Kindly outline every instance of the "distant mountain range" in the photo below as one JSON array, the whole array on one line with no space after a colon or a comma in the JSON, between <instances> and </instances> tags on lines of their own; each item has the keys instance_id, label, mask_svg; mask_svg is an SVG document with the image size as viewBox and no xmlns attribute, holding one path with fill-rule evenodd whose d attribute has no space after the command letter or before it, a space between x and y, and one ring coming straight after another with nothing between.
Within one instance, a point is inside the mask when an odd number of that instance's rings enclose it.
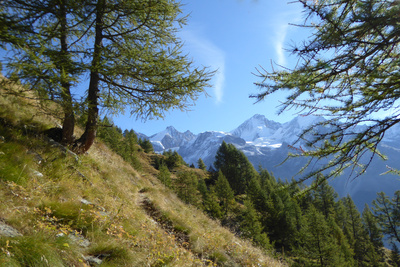
<instances>
[{"instance_id":1,"label":"distant mountain range","mask_svg":"<svg viewBox=\"0 0 400 267\"><path fill-rule=\"evenodd\" d=\"M276 178L289 179L301 177L296 175L306 162L305 158L294 158L282 164L289 152L293 152L289 145L293 144L304 129L326 119L316 116L299 116L286 123L281 123L269 120L265 116L257 114L241 124L235 129L229 132L208 131L196 135L189 131L183 133L176 130L173 126L169 126L163 131L147 137L139 133L139 137L147 138L151 141L156 152L161 153L166 150L173 150L178 152L188 164L196 164L200 157L208 167L214 163L217 150L223 141L233 144L245 154L255 167L261 166L274 173ZM382 191L391 196L395 191L400 189L400 177L392 175L380 175L388 170L387 166L400 169L400 125L391 129L386 133L385 138L379 146L380 150L389 157L388 161L383 161L377 158L374 159L366 173L354 180L348 180L349 174L345 172L342 176L331 181L331 185L335 187L340 196L351 195L359 208L363 209L365 203L370 204L372 200L376 198L376 193ZM325 129L312 129L319 132ZM301 141L296 145L302 145Z\"/></svg>"}]
</instances>

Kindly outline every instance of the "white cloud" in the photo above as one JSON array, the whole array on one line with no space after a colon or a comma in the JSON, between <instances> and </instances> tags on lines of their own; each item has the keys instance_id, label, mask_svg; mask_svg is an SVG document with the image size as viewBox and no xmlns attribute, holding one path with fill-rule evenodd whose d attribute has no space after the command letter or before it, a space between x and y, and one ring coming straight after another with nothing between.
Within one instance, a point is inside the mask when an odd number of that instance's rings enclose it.
<instances>
[{"instance_id":1,"label":"white cloud","mask_svg":"<svg viewBox=\"0 0 400 267\"><path fill-rule=\"evenodd\" d=\"M218 104L222 102L223 98L225 82L225 53L213 43L209 40L200 36L199 34L194 34L193 31L182 31L180 35L182 39L185 43L185 47L190 52L189 56L192 56L194 59L195 65L201 64L208 67L212 70L217 70L212 81L211 82L213 86L213 94L211 95L215 97L215 102Z\"/></svg>"},{"instance_id":2,"label":"white cloud","mask_svg":"<svg viewBox=\"0 0 400 267\"><path fill-rule=\"evenodd\" d=\"M274 25L273 26L274 30L273 41L273 45L277 59L276 59L278 64L287 67L287 56L286 51L288 43L288 36L292 34L291 30L296 30L295 26L288 25L293 22L294 24L302 22L301 13L301 9L296 8L279 14L279 18L275 19Z\"/></svg>"},{"instance_id":3,"label":"white cloud","mask_svg":"<svg viewBox=\"0 0 400 267\"><path fill-rule=\"evenodd\" d=\"M274 46L275 52L277 56L277 63L282 66L286 66L286 59L284 47L288 28L288 24L286 23L282 23L277 27L276 28L277 30L275 34L275 39Z\"/></svg>"}]
</instances>

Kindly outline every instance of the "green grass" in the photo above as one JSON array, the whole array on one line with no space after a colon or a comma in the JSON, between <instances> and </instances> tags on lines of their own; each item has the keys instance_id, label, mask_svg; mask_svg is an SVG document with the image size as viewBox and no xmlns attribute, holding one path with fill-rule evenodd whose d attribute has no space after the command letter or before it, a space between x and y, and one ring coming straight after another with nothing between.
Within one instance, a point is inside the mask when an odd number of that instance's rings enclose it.
<instances>
[{"instance_id":1,"label":"green grass","mask_svg":"<svg viewBox=\"0 0 400 267\"><path fill-rule=\"evenodd\" d=\"M44 266L65 266L67 265L72 266L74 262L78 262L76 259L78 255L76 251L74 251L73 246L67 238L56 238L53 236L49 235L45 232L38 232L37 234L30 236L26 236L11 238L6 238L4 237L0 238L0 266L33 266L37 267Z\"/></svg>"},{"instance_id":2,"label":"green grass","mask_svg":"<svg viewBox=\"0 0 400 267\"><path fill-rule=\"evenodd\" d=\"M0 220L19 230L24 235L19 237L0 237L0 266L71 266L82 267L87 266L83 257L91 255L102 257L103 262L102 266L212 266L217 264L225 266L282 266L264 251L251 245L251 243L240 239L196 208L185 204L156 178L159 171L152 167L152 156L138 150L138 157L142 170L136 170L98 140L90 150L88 154L80 155L78 161L74 157L57 147L53 147L40 133L44 129L56 126L59 121L54 117L50 117L26 104L26 100L2 95L0 87L0 136L5 137L0 139ZM168 222L170 231L166 229L149 215L141 204L144 198L150 199L156 209ZM90 241L90 247L81 247L67 236L72 233L79 234ZM174 234L182 233L189 244L182 245ZM91 205L81 203L82 199L90 201ZM76 135L82 132L78 127ZM39 164L37 156L42 159Z\"/></svg>"}]
</instances>

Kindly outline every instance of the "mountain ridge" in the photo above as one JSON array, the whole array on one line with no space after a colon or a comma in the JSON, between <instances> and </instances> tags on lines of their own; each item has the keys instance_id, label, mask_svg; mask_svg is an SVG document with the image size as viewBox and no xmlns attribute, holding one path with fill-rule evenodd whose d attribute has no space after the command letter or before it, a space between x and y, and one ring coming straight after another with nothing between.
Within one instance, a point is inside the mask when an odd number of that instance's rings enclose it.
<instances>
[{"instance_id":1,"label":"mountain ridge","mask_svg":"<svg viewBox=\"0 0 400 267\"><path fill-rule=\"evenodd\" d=\"M232 144L244 153L256 169L260 166L272 172L281 179L290 179L302 176L296 175L307 162L306 158L296 158L283 163L287 157L288 153L293 151L291 147L296 142L296 146L304 146L306 142L298 139L303 130L314 124L325 121L325 118L311 115L307 116L298 116L287 122L281 123L270 120L260 114L255 114L230 132L216 131L207 131L196 135L186 130L186 135L178 131L172 126L161 132L148 137L157 153L169 150L177 151L187 163L196 165L200 157L208 168L215 162L215 155L220 145L224 141ZM400 128L400 124L389 131L378 148L389 155L389 160L384 162L375 158L366 173L353 181L348 181L349 173L345 172L340 179L333 179L331 183L340 196L351 195L361 210L366 202L370 204L375 197L377 192L384 191L389 195L393 193L396 186L397 176L389 175L382 176L381 174L387 171L387 166L400 169L400 165L395 159L400 157L400 139L398 135ZM322 126L318 126L315 131L323 131Z\"/></svg>"}]
</instances>

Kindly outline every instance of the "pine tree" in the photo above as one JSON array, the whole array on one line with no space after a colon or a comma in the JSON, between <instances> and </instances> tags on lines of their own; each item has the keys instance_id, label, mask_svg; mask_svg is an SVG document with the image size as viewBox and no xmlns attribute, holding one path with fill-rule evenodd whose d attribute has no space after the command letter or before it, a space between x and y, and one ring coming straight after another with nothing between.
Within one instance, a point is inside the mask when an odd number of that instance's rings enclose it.
<instances>
[{"instance_id":1,"label":"pine tree","mask_svg":"<svg viewBox=\"0 0 400 267\"><path fill-rule=\"evenodd\" d=\"M340 229L331 218L326 219L324 215L314 207L312 205L306 212L303 219L303 225L299 234L299 243L296 250L299 255L307 260L306 266L314 266L315 261L317 266L353 266L351 250L346 243L344 236Z\"/></svg>"},{"instance_id":2,"label":"pine tree","mask_svg":"<svg viewBox=\"0 0 400 267\"><path fill-rule=\"evenodd\" d=\"M327 219L334 211L334 208L336 200L338 196L334 189L329 185L327 180L320 174L316 176L316 178L311 187L315 189L311 191L311 195L313 199L313 203L316 208L324 214Z\"/></svg>"},{"instance_id":3,"label":"pine tree","mask_svg":"<svg viewBox=\"0 0 400 267\"><path fill-rule=\"evenodd\" d=\"M268 250L271 246L267 234L263 230L262 225L259 219L259 216L254 206L250 200L245 200L244 204L245 208L240 216L241 218L240 226L241 236L252 239L254 243Z\"/></svg>"},{"instance_id":4,"label":"pine tree","mask_svg":"<svg viewBox=\"0 0 400 267\"><path fill-rule=\"evenodd\" d=\"M136 170L141 170L142 166L140 161L138 158L138 152L137 154L138 148L138 140L137 136L133 130L125 130L123 136L124 134L125 141L124 139L124 144L122 147L122 152L121 156L123 157L125 161L129 162Z\"/></svg>"},{"instance_id":5,"label":"pine tree","mask_svg":"<svg viewBox=\"0 0 400 267\"><path fill-rule=\"evenodd\" d=\"M182 53L182 41L177 36L178 29L186 23L186 17L180 17L181 5L175 1L164 0L147 2L127 0L110 1L106 0L93 0L59 1L39 0L26 1L18 0L3 0L0 18L7 25L11 26L0 32L0 40L11 46L13 54L6 62L8 76L17 77L23 81L42 99L58 102L64 114L62 142L72 146L76 152L82 153L88 150L93 143L97 133L99 116L99 107L119 113L126 109L139 118L145 119L163 116L165 111L172 109L185 110L204 90L213 74L205 68L196 68L186 55ZM76 140L72 139L75 122L74 110L77 104L85 107L86 118L84 134ZM88 73L89 83L84 100L75 99L71 92L72 87L80 83L79 79Z\"/></svg>"},{"instance_id":6,"label":"pine tree","mask_svg":"<svg viewBox=\"0 0 400 267\"><path fill-rule=\"evenodd\" d=\"M169 150L170 151L164 151L163 155L166 157L165 162L169 169L171 170L185 164L184 160L183 159L179 154L177 151L173 151Z\"/></svg>"},{"instance_id":7,"label":"pine tree","mask_svg":"<svg viewBox=\"0 0 400 267\"><path fill-rule=\"evenodd\" d=\"M145 139L140 139L139 138L138 143L144 151L146 153L150 153L154 152L154 150L151 142L149 141L151 140Z\"/></svg>"},{"instance_id":8,"label":"pine tree","mask_svg":"<svg viewBox=\"0 0 400 267\"><path fill-rule=\"evenodd\" d=\"M235 146L231 144L227 144L223 141L217 152L216 157L214 164L215 167L222 172L228 181L231 187L234 191L236 195L245 193L249 182L253 177L258 176L258 174L243 152L238 150Z\"/></svg>"},{"instance_id":9,"label":"pine tree","mask_svg":"<svg viewBox=\"0 0 400 267\"><path fill-rule=\"evenodd\" d=\"M221 219L223 216L223 212L221 207L219 203L218 202L218 197L215 191L214 187L211 187L208 193L204 196L203 201L204 210L213 218L216 219Z\"/></svg>"},{"instance_id":10,"label":"pine tree","mask_svg":"<svg viewBox=\"0 0 400 267\"><path fill-rule=\"evenodd\" d=\"M159 172L157 176L157 177L165 186L170 187L172 186L171 174L168 168L165 164L162 164L160 168L159 167Z\"/></svg>"},{"instance_id":11,"label":"pine tree","mask_svg":"<svg viewBox=\"0 0 400 267\"><path fill-rule=\"evenodd\" d=\"M388 236L388 237L392 242L396 242L400 243L400 216L399 218L400 210L400 190L396 191L394 197L391 199L383 192L378 193L377 199L373 201L373 208L374 214L377 220L381 227L383 233Z\"/></svg>"},{"instance_id":12,"label":"pine tree","mask_svg":"<svg viewBox=\"0 0 400 267\"><path fill-rule=\"evenodd\" d=\"M225 215L225 216L229 214L228 213L232 208L234 204L234 193L230 186L230 184L221 171L219 171L217 180L215 186L215 191L220 201L220 204Z\"/></svg>"},{"instance_id":13,"label":"pine tree","mask_svg":"<svg viewBox=\"0 0 400 267\"><path fill-rule=\"evenodd\" d=\"M389 254L391 265L394 267L400 267L400 252L396 244L392 243L390 255Z\"/></svg>"},{"instance_id":14,"label":"pine tree","mask_svg":"<svg viewBox=\"0 0 400 267\"><path fill-rule=\"evenodd\" d=\"M349 195L342 199L344 205L346 209L347 219L347 224L345 227L345 234L347 235L347 239L350 245L354 252L354 258L358 264L358 265L363 266L368 265L372 262L377 261L377 254L371 241L367 231L362 222L361 216L356 207L353 201Z\"/></svg>"},{"instance_id":15,"label":"pine tree","mask_svg":"<svg viewBox=\"0 0 400 267\"><path fill-rule=\"evenodd\" d=\"M118 151L118 146L120 143L120 139L122 138L113 126L112 123L108 117L104 117L102 121L101 119L100 122L102 127L100 127L98 133L98 137L102 139L112 150L117 151Z\"/></svg>"},{"instance_id":16,"label":"pine tree","mask_svg":"<svg viewBox=\"0 0 400 267\"><path fill-rule=\"evenodd\" d=\"M199 160L197 162L198 168L204 171L207 171L207 167L206 166L201 158L199 158Z\"/></svg>"},{"instance_id":17,"label":"pine tree","mask_svg":"<svg viewBox=\"0 0 400 267\"><path fill-rule=\"evenodd\" d=\"M376 219L372 213L368 205L366 203L363 211L362 214L362 220L365 228L368 234L370 240L376 252L380 255L382 255L383 251L382 250L384 245L382 240L383 238L383 234L382 236L381 230Z\"/></svg>"},{"instance_id":18,"label":"pine tree","mask_svg":"<svg viewBox=\"0 0 400 267\"><path fill-rule=\"evenodd\" d=\"M400 49L400 38L398 24L399 3L393 0L385 1L368 0L362 1L336 0L297 0L304 8L306 14L303 27L312 31L311 38L294 46L291 50L299 60L294 68L276 66L271 72L262 69L259 76L261 80L258 84L261 92L252 96L260 101L279 91L289 91L282 103L282 107L279 113L291 109L302 110L307 115L323 116L327 119L309 127L300 136L308 145L307 149L299 149L300 153L293 154L293 156L302 156L317 160L320 164L313 163L314 168L304 175L303 179L310 178L321 172L327 173L327 178L342 174L343 170L348 168L354 176L363 174L370 162L371 155L385 158L376 148L387 130L400 121L397 107L398 93L400 86L400 74L398 70ZM392 108L397 111L379 118L370 115ZM324 131L314 131L317 126L324 126ZM362 129L353 127L360 124L367 125ZM359 164L364 157L366 164Z\"/></svg>"},{"instance_id":19,"label":"pine tree","mask_svg":"<svg viewBox=\"0 0 400 267\"><path fill-rule=\"evenodd\" d=\"M198 205L199 197L197 189L198 183L198 179L195 173L191 171L184 171L186 172L182 172L177 175L177 179L175 183L175 188L178 196L185 202L189 204Z\"/></svg>"}]
</instances>

